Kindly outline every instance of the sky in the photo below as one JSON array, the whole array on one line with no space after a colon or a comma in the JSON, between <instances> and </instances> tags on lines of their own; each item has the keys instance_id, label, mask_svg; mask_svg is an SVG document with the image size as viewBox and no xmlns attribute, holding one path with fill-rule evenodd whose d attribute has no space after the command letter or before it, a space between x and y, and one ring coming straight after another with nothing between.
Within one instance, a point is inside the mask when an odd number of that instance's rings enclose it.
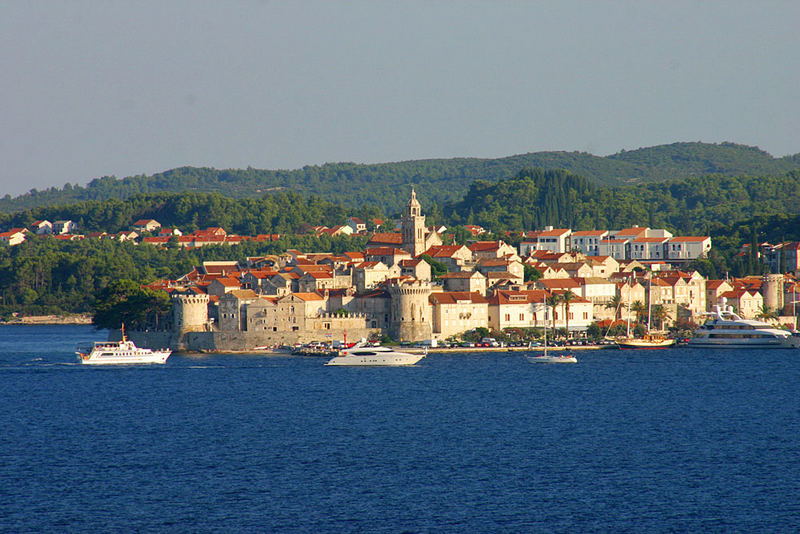
<instances>
[{"instance_id":1,"label":"sky","mask_svg":"<svg viewBox=\"0 0 800 534\"><path fill-rule=\"evenodd\" d=\"M758 146L777 157L800 152L800 3L796 1L484 1L313 1L82 1L0 2L0 195L88 182L97 177L151 174L186 165L231 168L291 169L333 162L375 163L433 158L470 157L490 158L547 150L584 151L599 155L678 141L733 142Z\"/></svg>"}]
</instances>

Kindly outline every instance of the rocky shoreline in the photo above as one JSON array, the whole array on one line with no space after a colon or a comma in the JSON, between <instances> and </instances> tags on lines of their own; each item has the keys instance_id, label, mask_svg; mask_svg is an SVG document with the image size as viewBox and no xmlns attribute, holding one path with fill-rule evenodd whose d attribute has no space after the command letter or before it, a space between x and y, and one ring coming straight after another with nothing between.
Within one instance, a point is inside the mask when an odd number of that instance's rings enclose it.
<instances>
[{"instance_id":1,"label":"rocky shoreline","mask_svg":"<svg viewBox=\"0 0 800 534\"><path fill-rule=\"evenodd\" d=\"M58 315L28 316L12 318L6 321L0 321L0 324L7 325L90 325L92 322L92 315L84 314L62 316Z\"/></svg>"}]
</instances>

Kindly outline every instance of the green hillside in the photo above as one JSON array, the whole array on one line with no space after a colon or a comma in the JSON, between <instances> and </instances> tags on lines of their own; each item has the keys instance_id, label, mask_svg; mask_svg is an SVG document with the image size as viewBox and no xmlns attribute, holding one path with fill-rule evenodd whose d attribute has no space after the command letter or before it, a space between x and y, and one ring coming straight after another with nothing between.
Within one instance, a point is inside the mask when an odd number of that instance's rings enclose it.
<instances>
[{"instance_id":1,"label":"green hillside","mask_svg":"<svg viewBox=\"0 0 800 534\"><path fill-rule=\"evenodd\" d=\"M0 212L7 213L44 206L60 205L89 200L125 199L140 193L179 192L187 191L216 192L235 198L259 197L268 192L287 190L307 195L314 194L344 206L376 205L387 213L397 213L405 203L408 184L416 184L421 202L441 205L459 201L476 179L494 182L515 177L523 168L563 169L585 177L597 186L615 186L683 179L710 173L726 175L779 175L800 168L800 155L776 159L758 148L735 144L675 143L620 153L605 157L579 152L540 152L493 159L463 158L422 160L375 164L334 163L293 170L274 170L244 169L220 170L209 168L182 167L149 176L141 175L124 178L104 177L93 180L86 186L67 185L40 191L35 190L14 199L7 195L0 200Z\"/></svg>"},{"instance_id":2,"label":"green hillside","mask_svg":"<svg viewBox=\"0 0 800 534\"><path fill-rule=\"evenodd\" d=\"M668 182L650 183L619 187L597 187L583 177L561 170L525 169L512 179L497 182L475 181L462 200L445 206L442 211L447 214L450 224L474 223L495 231L540 229L546 225L577 230L608 229L637 225L668 229L680 235L707 235L722 227L755 217L786 216L800 215L800 171L793 171L780 176L731 176L712 174Z\"/></svg>"}]
</instances>

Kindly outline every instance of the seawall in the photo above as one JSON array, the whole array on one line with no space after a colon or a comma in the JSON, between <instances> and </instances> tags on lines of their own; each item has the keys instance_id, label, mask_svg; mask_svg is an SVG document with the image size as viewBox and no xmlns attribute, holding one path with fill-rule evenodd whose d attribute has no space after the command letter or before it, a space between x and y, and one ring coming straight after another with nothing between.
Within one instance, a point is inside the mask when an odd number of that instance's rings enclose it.
<instances>
[{"instance_id":1,"label":"seawall","mask_svg":"<svg viewBox=\"0 0 800 534\"><path fill-rule=\"evenodd\" d=\"M170 332L128 331L127 336L139 347L155 349L168 347L175 351L204 352L248 351L260 346L293 345L297 343L309 343L313 341L329 342L346 338L353 341L363 338L369 338L372 334L381 335L381 329L348 329L346 333L342 330L338 330L283 332L232 332L215 331L211 332L186 332L179 336ZM121 331L110 331L109 340L121 340Z\"/></svg>"}]
</instances>

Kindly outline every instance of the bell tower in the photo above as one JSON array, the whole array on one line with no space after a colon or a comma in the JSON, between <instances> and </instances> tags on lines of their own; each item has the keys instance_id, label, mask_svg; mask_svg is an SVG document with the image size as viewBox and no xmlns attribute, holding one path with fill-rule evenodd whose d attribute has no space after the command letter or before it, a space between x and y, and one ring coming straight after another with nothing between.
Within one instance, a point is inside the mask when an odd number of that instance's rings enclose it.
<instances>
[{"instance_id":1,"label":"bell tower","mask_svg":"<svg viewBox=\"0 0 800 534\"><path fill-rule=\"evenodd\" d=\"M421 205L417 200L414 188L412 187L411 192L411 196L402 219L402 248L407 251L415 257L421 254L425 251L425 217L421 213Z\"/></svg>"}]
</instances>

